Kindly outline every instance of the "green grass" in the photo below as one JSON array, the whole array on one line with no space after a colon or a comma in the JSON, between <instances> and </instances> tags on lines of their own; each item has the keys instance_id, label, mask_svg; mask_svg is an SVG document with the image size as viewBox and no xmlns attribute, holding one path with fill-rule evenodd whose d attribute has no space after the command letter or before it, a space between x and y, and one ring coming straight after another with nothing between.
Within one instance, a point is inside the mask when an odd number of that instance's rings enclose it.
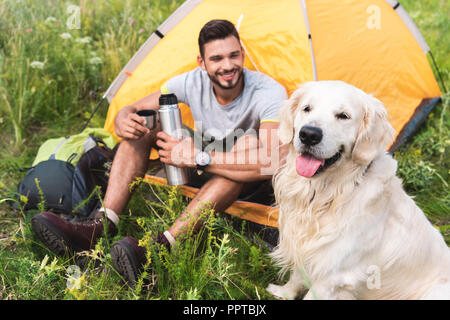
<instances>
[{"instance_id":1,"label":"green grass","mask_svg":"<svg viewBox=\"0 0 450 320\"><path fill-rule=\"evenodd\" d=\"M414 196L416 202L426 214L430 221L440 230L448 244L450 244L450 194L449 189L450 159L449 155L450 139L450 119L449 115L450 99L450 94L444 90L439 82L443 95L442 102L435 108L422 126L411 140L397 151L395 157L398 161L398 174L403 180L403 184L408 194ZM409 0L400 2L416 23L430 47L440 71L446 90L450 89L450 60L448 54L448 49L450 42L450 18L450 4L446 1L415 1ZM439 80L436 70L433 70L437 80Z\"/></svg>"},{"instance_id":2,"label":"green grass","mask_svg":"<svg viewBox=\"0 0 450 320\"><path fill-rule=\"evenodd\" d=\"M268 249L248 237L245 222L241 228L233 228L232 223L221 215L213 216L209 210L204 211L205 226L200 233L188 238L171 254L157 248L148 239L167 228L187 204L177 189L164 189L146 184L139 184L120 225L119 233L114 239L102 240L90 254L91 262L82 270L77 283L68 287L67 278L74 261L67 257L56 257L37 240L30 227L30 220L33 214L14 213L4 201L0 201L0 299L262 299L271 298L264 290L268 283L276 280L278 269L273 266L267 255ZM121 69L153 31L182 2L167 0L143 1L134 0L82 1L77 2L81 9L81 29L68 29L66 23L73 13L67 12L68 4L62 1L0 0L0 199L12 197L23 174L18 168L30 166L41 143L47 139L79 132L101 96ZM442 102L434 110L415 136L395 154L406 191L411 195L450 244L449 148L450 136L449 110L450 94L445 94ZM448 1L408 1L401 2L419 27L431 48L438 64L446 87L450 89L448 49L450 42ZM144 275L143 288L127 289L112 266L108 250L114 241L125 235L135 236L147 245L151 264ZM91 127L102 127L107 112L105 106L94 117Z\"/></svg>"},{"instance_id":3,"label":"green grass","mask_svg":"<svg viewBox=\"0 0 450 320\"><path fill-rule=\"evenodd\" d=\"M151 240L152 236L165 230L175 219L186 203L177 188L164 188L141 183L128 209L134 214L122 218L118 235L109 241L103 238L92 251L84 253L91 257L87 266L79 270L78 282L68 288L67 281L74 261L68 257L56 257L37 240L30 227L31 214L25 216L23 221L18 224L14 234L10 235L0 251L0 298L7 299L248 299L269 298L264 288L276 275L276 269L272 266L264 248L250 242L245 236L244 227L240 230L235 230L223 218L219 221L211 210L205 210L202 215L206 226L198 233L189 237L170 253L164 248L157 247ZM141 283L134 289L130 289L124 285L120 276L111 265L110 246L124 235L132 235L139 239L148 252L149 264L140 278Z\"/></svg>"}]
</instances>

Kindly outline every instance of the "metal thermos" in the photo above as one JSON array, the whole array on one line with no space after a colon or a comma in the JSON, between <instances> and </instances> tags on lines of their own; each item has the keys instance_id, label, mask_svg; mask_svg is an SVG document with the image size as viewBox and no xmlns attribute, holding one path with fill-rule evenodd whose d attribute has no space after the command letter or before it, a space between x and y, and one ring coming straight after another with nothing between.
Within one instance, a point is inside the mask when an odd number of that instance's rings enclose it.
<instances>
[{"instance_id":1,"label":"metal thermos","mask_svg":"<svg viewBox=\"0 0 450 320\"><path fill-rule=\"evenodd\" d=\"M181 112L178 103L177 98L175 94L162 94L159 99L159 118L161 126L161 130L171 136L178 139L182 139L182 125ZM188 181L189 173L187 168L178 168L174 166L165 164L165 169L167 180L169 185L179 185L186 184Z\"/></svg>"}]
</instances>

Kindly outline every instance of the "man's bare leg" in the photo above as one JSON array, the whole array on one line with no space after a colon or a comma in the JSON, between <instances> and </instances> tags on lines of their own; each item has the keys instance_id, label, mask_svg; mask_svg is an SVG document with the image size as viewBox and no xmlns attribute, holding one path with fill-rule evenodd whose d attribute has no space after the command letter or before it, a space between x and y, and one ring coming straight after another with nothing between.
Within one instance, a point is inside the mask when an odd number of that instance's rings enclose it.
<instances>
[{"instance_id":1,"label":"man's bare leg","mask_svg":"<svg viewBox=\"0 0 450 320\"><path fill-rule=\"evenodd\" d=\"M201 210L205 208L206 203L210 203L207 208L212 208L217 212L222 212L228 208L238 197L244 187L250 187L254 184L246 184L238 182L219 176L215 175L203 185L196 195L191 201L183 212L169 229L170 234L175 238L186 234L189 230L189 228L193 228L193 231L197 231L201 226L201 222L199 218L201 214Z\"/></svg>"},{"instance_id":2,"label":"man's bare leg","mask_svg":"<svg viewBox=\"0 0 450 320\"><path fill-rule=\"evenodd\" d=\"M114 211L118 215L122 214L131 196L130 185L136 178L144 176L148 168L149 158L151 148L155 146L157 130L153 130L138 140L123 140L120 144L114 159L111 170L104 200L105 207Z\"/></svg>"}]
</instances>

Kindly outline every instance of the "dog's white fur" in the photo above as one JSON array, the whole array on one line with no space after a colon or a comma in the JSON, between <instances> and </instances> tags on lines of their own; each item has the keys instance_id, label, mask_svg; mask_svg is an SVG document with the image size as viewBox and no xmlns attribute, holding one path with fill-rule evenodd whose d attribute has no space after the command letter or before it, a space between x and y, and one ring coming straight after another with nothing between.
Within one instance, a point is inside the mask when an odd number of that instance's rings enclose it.
<instances>
[{"instance_id":1,"label":"dog's white fur","mask_svg":"<svg viewBox=\"0 0 450 320\"><path fill-rule=\"evenodd\" d=\"M379 100L350 85L340 81L305 82L285 103L280 112L280 140L290 148L285 163L275 175L273 181L276 199L280 209L279 220L280 240L272 255L276 263L282 267L282 274L291 271L290 280L283 286L270 284L266 290L279 298L292 299L307 290L306 299L450 299L450 251L439 231L431 225L421 210L403 190L400 179L396 177L397 162L384 151L392 140L394 131L388 122L385 108ZM342 156L338 161L312 178L304 178L296 173L296 158L304 147L299 138L299 130L305 125L320 127L323 132L323 140L309 152L323 159L330 158L343 147ZM337 118L344 112L350 119Z\"/></svg>"}]
</instances>

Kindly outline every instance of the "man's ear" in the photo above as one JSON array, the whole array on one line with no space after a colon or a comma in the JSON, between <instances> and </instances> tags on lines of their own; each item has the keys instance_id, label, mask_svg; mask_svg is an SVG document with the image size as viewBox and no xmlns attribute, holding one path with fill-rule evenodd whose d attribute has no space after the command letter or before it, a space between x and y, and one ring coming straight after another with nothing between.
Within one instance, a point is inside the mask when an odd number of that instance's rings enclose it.
<instances>
[{"instance_id":1,"label":"man's ear","mask_svg":"<svg viewBox=\"0 0 450 320\"><path fill-rule=\"evenodd\" d=\"M368 164L375 158L378 153L386 151L387 146L393 139L395 131L387 120L387 113L382 102L370 95L363 93L364 112L363 117L352 152L352 159L356 162L362 164Z\"/></svg>"},{"instance_id":2,"label":"man's ear","mask_svg":"<svg viewBox=\"0 0 450 320\"><path fill-rule=\"evenodd\" d=\"M197 62L199 67L203 70L205 70L205 66L204 61L201 55L199 54L197 57Z\"/></svg>"},{"instance_id":3,"label":"man's ear","mask_svg":"<svg viewBox=\"0 0 450 320\"><path fill-rule=\"evenodd\" d=\"M305 85L301 85L291 96L289 99L284 101L282 107L280 108L279 115L280 124L279 127L279 137L280 141L284 144L289 144L293 140L295 128L294 127L294 120L296 116L296 112L300 103L300 101L303 96L306 89Z\"/></svg>"}]
</instances>

